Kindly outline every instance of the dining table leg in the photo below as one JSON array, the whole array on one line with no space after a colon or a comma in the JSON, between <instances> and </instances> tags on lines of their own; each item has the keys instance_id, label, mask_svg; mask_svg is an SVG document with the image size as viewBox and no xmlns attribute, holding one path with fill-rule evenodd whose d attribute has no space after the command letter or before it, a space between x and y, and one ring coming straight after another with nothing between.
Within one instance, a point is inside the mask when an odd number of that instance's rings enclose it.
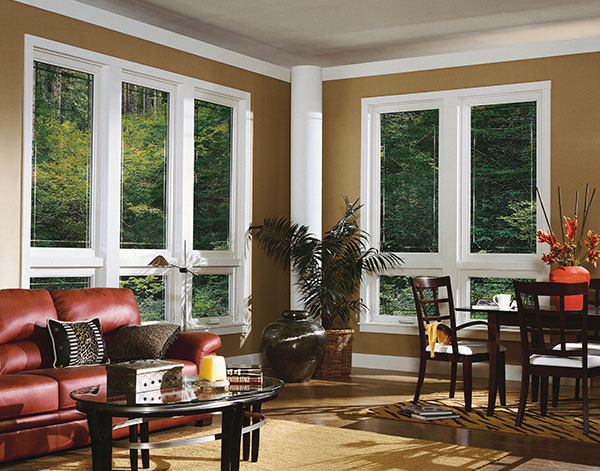
<instances>
[{"instance_id":1,"label":"dining table leg","mask_svg":"<svg viewBox=\"0 0 600 471\"><path fill-rule=\"evenodd\" d=\"M488 331L489 353L488 395L488 402L487 415L492 416L494 412L498 385L498 378L497 371L500 345L499 344L499 328L496 314L493 310L488 313Z\"/></svg>"}]
</instances>

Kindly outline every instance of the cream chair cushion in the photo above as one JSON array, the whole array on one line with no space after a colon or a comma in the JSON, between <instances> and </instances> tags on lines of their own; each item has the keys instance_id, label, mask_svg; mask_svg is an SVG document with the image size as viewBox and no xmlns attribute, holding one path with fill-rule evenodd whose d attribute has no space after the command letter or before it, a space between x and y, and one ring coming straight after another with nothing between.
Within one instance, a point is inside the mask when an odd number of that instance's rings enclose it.
<instances>
[{"instance_id":1,"label":"cream chair cushion","mask_svg":"<svg viewBox=\"0 0 600 471\"><path fill-rule=\"evenodd\" d=\"M570 368L582 368L582 357L556 357L536 354L529 357L530 365L541 366L565 367ZM600 356L596 355L588 355L588 368L593 368L600 367Z\"/></svg>"},{"instance_id":2,"label":"cream chair cushion","mask_svg":"<svg viewBox=\"0 0 600 471\"><path fill-rule=\"evenodd\" d=\"M588 352L594 354L600 354L600 343L588 342ZM566 345L566 350L578 350L582 349L582 343L580 342L575 343L575 342L571 343L567 342ZM553 350L560 350L561 348L560 344L553 346Z\"/></svg>"},{"instance_id":3,"label":"cream chair cushion","mask_svg":"<svg viewBox=\"0 0 600 471\"><path fill-rule=\"evenodd\" d=\"M476 341L458 340L458 355L472 355L484 353L489 353L489 346L488 342ZM452 345L449 345L436 343L434 351L436 353L445 353L452 354L453 350ZM506 348L500 344L500 351L506 351ZM430 352L431 350L429 346L427 346L425 351Z\"/></svg>"}]
</instances>

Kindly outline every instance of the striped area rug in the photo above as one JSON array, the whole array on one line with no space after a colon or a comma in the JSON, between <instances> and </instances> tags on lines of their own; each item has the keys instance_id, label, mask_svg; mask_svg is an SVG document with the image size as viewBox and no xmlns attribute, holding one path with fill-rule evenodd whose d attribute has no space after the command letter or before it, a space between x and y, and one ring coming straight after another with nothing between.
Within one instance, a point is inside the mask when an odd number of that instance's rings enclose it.
<instances>
[{"instance_id":1,"label":"striped area rug","mask_svg":"<svg viewBox=\"0 0 600 471\"><path fill-rule=\"evenodd\" d=\"M539 402L534 404L528 403L522 427L515 427L515 421L518 409L518 392L507 392L507 406L496 406L494 416L490 417L486 416L487 400L487 390L473 391L473 410L468 413L464 411L464 399L461 391L457 391L455 398L449 400L447 392L431 394L422 396L420 403L446 407L453 410L460 418L433 421L430 423L455 427L543 437L583 441L593 443L600 443L600 398L591 399L589 403L590 419L590 432L588 436L583 434L583 420L582 403L572 397L560 397L558 408L553 408L548 404L548 413L545 417L541 415ZM400 406L413 402L407 401L363 410L358 414L376 417L425 423L418 419L413 419L399 414Z\"/></svg>"}]
</instances>

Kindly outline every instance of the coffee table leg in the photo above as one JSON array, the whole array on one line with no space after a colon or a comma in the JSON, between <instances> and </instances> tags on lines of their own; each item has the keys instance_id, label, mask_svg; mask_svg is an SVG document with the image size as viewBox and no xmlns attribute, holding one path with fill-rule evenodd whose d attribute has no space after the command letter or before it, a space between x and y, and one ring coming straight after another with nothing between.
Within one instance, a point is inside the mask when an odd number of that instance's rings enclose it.
<instances>
[{"instance_id":1,"label":"coffee table leg","mask_svg":"<svg viewBox=\"0 0 600 471\"><path fill-rule=\"evenodd\" d=\"M141 442L148 443L149 441L149 424L147 421L143 421L140 425L140 438ZM150 460L149 455L150 449L141 449L142 461L142 468L146 469L150 468Z\"/></svg>"},{"instance_id":2,"label":"coffee table leg","mask_svg":"<svg viewBox=\"0 0 600 471\"><path fill-rule=\"evenodd\" d=\"M242 425L242 420L244 412L244 406L237 403L233 409L233 416L231 432L231 471L239 471L240 465L240 448Z\"/></svg>"},{"instance_id":3,"label":"coffee table leg","mask_svg":"<svg viewBox=\"0 0 600 471\"><path fill-rule=\"evenodd\" d=\"M111 417L94 411L87 411L88 426L90 435L92 456L92 471L111 471L112 467L112 422Z\"/></svg>"},{"instance_id":4,"label":"coffee table leg","mask_svg":"<svg viewBox=\"0 0 600 471\"><path fill-rule=\"evenodd\" d=\"M231 467L231 455L232 433L232 424L234 412L232 408L222 410L222 420L221 443L221 471L230 471Z\"/></svg>"},{"instance_id":5,"label":"coffee table leg","mask_svg":"<svg viewBox=\"0 0 600 471\"><path fill-rule=\"evenodd\" d=\"M260 433L260 427L252 432L252 447L251 462L258 462L259 447ZM262 403L258 402L258 403L253 404L252 410L256 413L261 413L262 407ZM254 417L252 423L256 423L260 420Z\"/></svg>"},{"instance_id":6,"label":"coffee table leg","mask_svg":"<svg viewBox=\"0 0 600 471\"><path fill-rule=\"evenodd\" d=\"M243 445L242 448L242 459L245 461L249 460L250 456L250 433L244 433L242 437L242 441ZM243 427L249 426L251 422L250 417L244 413L243 416ZM250 407L246 408L250 411ZM244 411L246 411L245 407Z\"/></svg>"},{"instance_id":7,"label":"coffee table leg","mask_svg":"<svg viewBox=\"0 0 600 471\"><path fill-rule=\"evenodd\" d=\"M138 471L138 454L137 449L130 449L130 463L131 471ZM138 443L138 425L129 425L129 439L130 443Z\"/></svg>"}]
</instances>

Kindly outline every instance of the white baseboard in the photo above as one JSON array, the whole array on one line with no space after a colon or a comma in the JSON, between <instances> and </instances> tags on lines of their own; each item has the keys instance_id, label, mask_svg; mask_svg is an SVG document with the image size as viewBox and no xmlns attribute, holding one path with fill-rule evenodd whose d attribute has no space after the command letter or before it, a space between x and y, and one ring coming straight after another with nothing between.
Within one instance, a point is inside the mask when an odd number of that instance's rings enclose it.
<instances>
[{"instance_id":1,"label":"white baseboard","mask_svg":"<svg viewBox=\"0 0 600 471\"><path fill-rule=\"evenodd\" d=\"M352 358L353 362L353 366L358 367L370 368L417 373L419 366L419 359L413 357L395 356L371 354L353 353ZM427 368L427 372L434 374L446 375L450 376L450 364L443 362L428 362ZM513 381L520 381L521 377L521 366L517 365L506 365L506 379ZM487 362L473 364L473 377L487 377L489 369ZM459 376L463 375L459 367L458 372Z\"/></svg>"}]
</instances>

